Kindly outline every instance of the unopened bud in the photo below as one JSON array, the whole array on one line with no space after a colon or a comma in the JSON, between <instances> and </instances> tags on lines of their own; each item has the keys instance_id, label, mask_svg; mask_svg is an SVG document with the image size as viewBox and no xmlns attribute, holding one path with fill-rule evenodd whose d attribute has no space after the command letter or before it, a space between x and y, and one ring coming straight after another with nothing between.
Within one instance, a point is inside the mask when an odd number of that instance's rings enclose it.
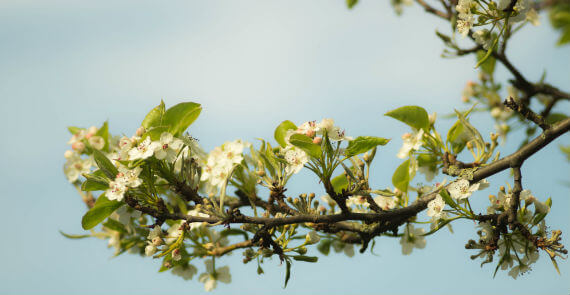
<instances>
[{"instance_id":1,"label":"unopened bud","mask_svg":"<svg viewBox=\"0 0 570 295\"><path fill-rule=\"evenodd\" d=\"M292 197L287 197L287 202L292 203L293 201Z\"/></svg>"},{"instance_id":2,"label":"unopened bud","mask_svg":"<svg viewBox=\"0 0 570 295\"><path fill-rule=\"evenodd\" d=\"M504 186L500 186L499 189L500 191L504 193L505 191L505 187Z\"/></svg>"},{"instance_id":3,"label":"unopened bud","mask_svg":"<svg viewBox=\"0 0 570 295\"><path fill-rule=\"evenodd\" d=\"M325 206L321 205L320 205L317 210L319 211L317 212L324 213L326 212L326 210Z\"/></svg>"},{"instance_id":4,"label":"unopened bud","mask_svg":"<svg viewBox=\"0 0 570 295\"><path fill-rule=\"evenodd\" d=\"M469 149L472 149L473 147L473 143L472 145L471 141L470 141L466 143L466 147Z\"/></svg>"},{"instance_id":5,"label":"unopened bud","mask_svg":"<svg viewBox=\"0 0 570 295\"><path fill-rule=\"evenodd\" d=\"M256 175L261 176L259 177L264 177L266 174L264 170L258 170L257 172L256 170Z\"/></svg>"},{"instance_id":6,"label":"unopened bud","mask_svg":"<svg viewBox=\"0 0 570 295\"><path fill-rule=\"evenodd\" d=\"M147 245L145 248L145 255L147 256L151 256L155 254L157 250L157 248L153 245Z\"/></svg>"},{"instance_id":7,"label":"unopened bud","mask_svg":"<svg viewBox=\"0 0 570 295\"><path fill-rule=\"evenodd\" d=\"M498 139L499 135L495 133L491 132L490 135L490 137L492 141L496 141Z\"/></svg>"},{"instance_id":8,"label":"unopened bud","mask_svg":"<svg viewBox=\"0 0 570 295\"><path fill-rule=\"evenodd\" d=\"M461 100L463 101L461 102L468 103L470 102L470 98L466 96L462 96Z\"/></svg>"},{"instance_id":9,"label":"unopened bud","mask_svg":"<svg viewBox=\"0 0 570 295\"><path fill-rule=\"evenodd\" d=\"M309 195L309 199L310 197L311 199L315 197L315 193L310 193Z\"/></svg>"},{"instance_id":10,"label":"unopened bud","mask_svg":"<svg viewBox=\"0 0 570 295\"><path fill-rule=\"evenodd\" d=\"M494 109L493 107L490 113L492 117L496 119L500 117L502 112L501 110L502 109L498 107L494 107Z\"/></svg>"},{"instance_id":11,"label":"unopened bud","mask_svg":"<svg viewBox=\"0 0 570 295\"><path fill-rule=\"evenodd\" d=\"M316 137L313 139L313 143L319 145L322 143L322 138L320 137Z\"/></svg>"},{"instance_id":12,"label":"unopened bud","mask_svg":"<svg viewBox=\"0 0 570 295\"><path fill-rule=\"evenodd\" d=\"M142 127L142 126L138 128L135 133L137 137L138 136L141 137L146 131L144 127Z\"/></svg>"},{"instance_id":13,"label":"unopened bud","mask_svg":"<svg viewBox=\"0 0 570 295\"><path fill-rule=\"evenodd\" d=\"M305 135L309 137L313 138L316 134L314 130L309 130L305 132Z\"/></svg>"},{"instance_id":14,"label":"unopened bud","mask_svg":"<svg viewBox=\"0 0 570 295\"><path fill-rule=\"evenodd\" d=\"M409 133L404 133L401 138L404 139L402 140L408 139L413 135Z\"/></svg>"},{"instance_id":15,"label":"unopened bud","mask_svg":"<svg viewBox=\"0 0 570 295\"><path fill-rule=\"evenodd\" d=\"M299 248L295 251L302 255L306 254L307 252L307 248L303 246Z\"/></svg>"}]
</instances>

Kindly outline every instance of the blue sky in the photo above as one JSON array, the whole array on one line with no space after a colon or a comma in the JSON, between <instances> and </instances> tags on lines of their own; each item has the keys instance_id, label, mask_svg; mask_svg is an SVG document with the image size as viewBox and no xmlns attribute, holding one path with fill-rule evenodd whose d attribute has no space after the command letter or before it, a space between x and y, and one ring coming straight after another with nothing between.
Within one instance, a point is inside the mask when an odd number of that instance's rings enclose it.
<instances>
[{"instance_id":1,"label":"blue sky","mask_svg":"<svg viewBox=\"0 0 570 295\"><path fill-rule=\"evenodd\" d=\"M129 254L114 259L105 241L91 239L75 241L65 239L57 232L82 233L80 220L86 209L62 173L69 125L92 126L108 119L113 133L132 135L147 111L163 99L168 106L183 101L197 101L205 107L200 117L189 130L207 150L237 137L253 142L257 136L271 140L274 128L285 118L296 122L332 117L351 135L376 135L395 139L376 156L375 182L380 188L390 185L391 174L400 161L395 156L407 127L381 115L401 105L418 104L441 115L451 113L454 108L466 108L459 99L465 82L478 76L471 57L450 60L439 58L443 47L434 34L436 29L448 33L448 25L412 6L400 17L396 16L387 1L365 1L349 12L342 1L289 1L285 4L274 1L118 1L24 0L0 2L0 98L0 131L6 138L0 149L4 158L0 170L3 187L1 220L3 241L0 247L0 294L99 294L103 293L122 294L203 294L203 285L194 280L189 282L166 273L156 274L160 263ZM255 264L242 265L240 252L222 260L221 265L231 265L233 284L220 284L215 294L309 293L344 294L474 293L567 294L570 287L570 266L564 260L559 263L562 275L558 276L544 254L532 272L515 281L502 272L492 279L492 266L481 267L463 247L467 240L476 236L473 222L455 223L455 235L444 231L427 239L427 248L402 257L398 240L377 239L376 256L367 253L350 259L339 254L320 258L319 264L294 264L292 278L286 290L282 288L285 267L276 260L264 264L265 275L257 276ZM511 59L529 79L536 80L547 70L547 81L569 91L570 47L553 48L558 35L549 28L545 14L541 16L541 27L526 27L508 46ZM566 211L570 207L569 188L559 184L568 180L569 166L555 145L570 143L568 134L524 164L522 184L540 198L552 197L555 204L547 222L563 231L563 242L568 245L570 228ZM290 193L322 192L310 174L302 174L291 182ZM484 210L488 195L508 180L508 173L491 178L492 188L473 196L475 206ZM480 115L473 118L484 135L493 130L488 116ZM500 148L503 155L513 152L518 143L514 141ZM441 119L438 125L443 134L453 121ZM497 77L505 81L509 76L503 68L498 68ZM567 102L558 110L569 111Z\"/></svg>"}]
</instances>

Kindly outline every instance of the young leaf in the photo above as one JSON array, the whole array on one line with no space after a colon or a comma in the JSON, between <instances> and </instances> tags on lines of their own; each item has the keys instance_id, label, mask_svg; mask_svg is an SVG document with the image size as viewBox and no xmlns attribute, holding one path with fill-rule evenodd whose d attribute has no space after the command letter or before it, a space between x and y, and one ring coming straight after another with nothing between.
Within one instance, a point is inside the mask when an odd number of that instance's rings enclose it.
<instances>
[{"instance_id":1,"label":"young leaf","mask_svg":"<svg viewBox=\"0 0 570 295\"><path fill-rule=\"evenodd\" d=\"M190 102L185 103L180 103L166 110L162 118L162 126L169 126L169 132L176 136L180 135L197 119L202 109L201 105L196 103Z\"/></svg>"},{"instance_id":2,"label":"young leaf","mask_svg":"<svg viewBox=\"0 0 570 295\"><path fill-rule=\"evenodd\" d=\"M346 150L345 154L347 157L351 157L355 155L361 154L379 145L384 145L388 143L391 139L379 138L381 137L364 136L360 136L355 139L350 141Z\"/></svg>"},{"instance_id":3,"label":"young leaf","mask_svg":"<svg viewBox=\"0 0 570 295\"><path fill-rule=\"evenodd\" d=\"M63 232L60 229L59 233L65 237L71 239L80 239L84 238L91 237L91 235L77 235L67 234Z\"/></svg>"},{"instance_id":4,"label":"young leaf","mask_svg":"<svg viewBox=\"0 0 570 295\"><path fill-rule=\"evenodd\" d=\"M292 257L294 260L308 262L314 263L318 261L318 257L312 256L299 255L295 255L293 256L289 256Z\"/></svg>"},{"instance_id":5,"label":"young leaf","mask_svg":"<svg viewBox=\"0 0 570 295\"><path fill-rule=\"evenodd\" d=\"M358 2L358 0L346 0L347 7L350 9L352 9Z\"/></svg>"},{"instance_id":6,"label":"young leaf","mask_svg":"<svg viewBox=\"0 0 570 295\"><path fill-rule=\"evenodd\" d=\"M349 183L348 182L347 177L343 174L341 174L331 179L331 183L336 193L341 193L342 191L342 189L346 189L347 188Z\"/></svg>"},{"instance_id":7,"label":"young leaf","mask_svg":"<svg viewBox=\"0 0 570 295\"><path fill-rule=\"evenodd\" d=\"M286 273L284 287L285 289L287 285L290 278L291 272L290 274L291 266L291 262L287 259L285 259L286 265Z\"/></svg>"},{"instance_id":8,"label":"young leaf","mask_svg":"<svg viewBox=\"0 0 570 295\"><path fill-rule=\"evenodd\" d=\"M448 205L453 208L457 208L458 205L457 204L451 197L449 194L446 189L442 189L439 194L445 202Z\"/></svg>"},{"instance_id":9,"label":"young leaf","mask_svg":"<svg viewBox=\"0 0 570 295\"><path fill-rule=\"evenodd\" d=\"M317 250L326 256L330 253L331 243L332 245L332 240L328 239L323 239L317 246Z\"/></svg>"},{"instance_id":10,"label":"young leaf","mask_svg":"<svg viewBox=\"0 0 570 295\"><path fill-rule=\"evenodd\" d=\"M81 131L83 128L78 127L74 126L70 126L69 125L68 130L72 135L74 135Z\"/></svg>"},{"instance_id":11,"label":"young leaf","mask_svg":"<svg viewBox=\"0 0 570 295\"><path fill-rule=\"evenodd\" d=\"M161 99L161 103L150 111L146 116L143 121L142 120L141 126L148 130L149 128L153 127L162 126L162 122L165 111L165 105L163 101Z\"/></svg>"},{"instance_id":12,"label":"young leaf","mask_svg":"<svg viewBox=\"0 0 570 295\"><path fill-rule=\"evenodd\" d=\"M428 132L430 126L428 113L422 107L416 106L404 106L384 114L398 120L414 128L419 129L423 129Z\"/></svg>"},{"instance_id":13,"label":"young leaf","mask_svg":"<svg viewBox=\"0 0 570 295\"><path fill-rule=\"evenodd\" d=\"M409 170L410 160L408 159L399 166L395 171L392 178L392 182L395 187L404 192L408 191L408 186L410 179Z\"/></svg>"},{"instance_id":14,"label":"young leaf","mask_svg":"<svg viewBox=\"0 0 570 295\"><path fill-rule=\"evenodd\" d=\"M295 146L303 150L308 154L313 157L316 158L320 158L322 153L320 145L314 144L311 138L305 135L301 134L293 134L290 138L290 143Z\"/></svg>"},{"instance_id":15,"label":"young leaf","mask_svg":"<svg viewBox=\"0 0 570 295\"><path fill-rule=\"evenodd\" d=\"M495 68L496 60L494 57L490 56L481 64L481 70L486 73L490 75L493 75ZM480 51L477 51L477 59L478 61L483 59L486 54L486 52L482 50L478 50Z\"/></svg>"},{"instance_id":16,"label":"young leaf","mask_svg":"<svg viewBox=\"0 0 570 295\"><path fill-rule=\"evenodd\" d=\"M91 176L86 174L87 175L83 175L86 177L86 181L83 182L81 186L81 190L84 191L100 191L108 189L109 186L107 181L102 180L96 177Z\"/></svg>"},{"instance_id":17,"label":"young leaf","mask_svg":"<svg viewBox=\"0 0 570 295\"><path fill-rule=\"evenodd\" d=\"M116 175L118 174L118 170L117 169L107 157L101 152L97 150L93 150L93 155L96 163L99 168L105 175L111 179L115 179Z\"/></svg>"},{"instance_id":18,"label":"young leaf","mask_svg":"<svg viewBox=\"0 0 570 295\"><path fill-rule=\"evenodd\" d=\"M91 229L101 222L113 213L117 209L123 205L124 203L118 201L112 200L114 201L108 200L103 194L97 200L94 206L83 216L82 221L82 225L83 229L87 230Z\"/></svg>"},{"instance_id":19,"label":"young leaf","mask_svg":"<svg viewBox=\"0 0 570 295\"><path fill-rule=\"evenodd\" d=\"M286 145L285 139L287 131L288 130L296 130L297 126L292 122L288 120L285 121L284 121L275 129L274 133L274 137L277 142L283 147L287 146Z\"/></svg>"}]
</instances>

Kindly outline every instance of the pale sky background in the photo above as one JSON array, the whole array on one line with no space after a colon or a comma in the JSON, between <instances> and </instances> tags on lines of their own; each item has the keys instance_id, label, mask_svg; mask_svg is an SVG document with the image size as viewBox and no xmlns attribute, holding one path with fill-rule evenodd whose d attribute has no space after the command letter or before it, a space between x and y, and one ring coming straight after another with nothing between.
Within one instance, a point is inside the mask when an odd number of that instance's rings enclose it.
<instances>
[{"instance_id":1,"label":"pale sky background","mask_svg":"<svg viewBox=\"0 0 570 295\"><path fill-rule=\"evenodd\" d=\"M168 107L183 100L202 103L204 112L189 130L207 150L237 137L253 142L257 136L271 140L274 128L286 118L297 123L331 117L351 135L370 135L394 138L376 157L375 183L381 188L391 185L390 178L400 161L395 156L407 127L381 114L400 106L417 103L441 115L451 113L454 108L467 108L459 100L465 81L477 78L473 57L450 60L439 58L444 47L434 35L435 29L448 33L448 25L414 6L405 10L403 17L397 17L386 1L365 0L350 12L342 1L164 1L0 0L0 132L4 139L0 149L1 200L0 294L205 294L202 283L184 280L168 273L157 274L160 262L130 254L111 259L113 250L97 239L69 240L59 235L58 230L76 234L84 233L79 222L86 208L62 172L69 125L90 126L109 120L112 133L132 135L147 111L164 99ZM427 238L427 247L402 257L398 239L377 238L376 257L368 253L350 259L342 255L322 256L314 248L308 253L321 256L318 264L294 263L288 288L282 290L285 267L275 259L264 264L265 275L257 276L255 263L241 264L241 251L216 263L230 266L233 284L220 284L213 294L296 294L300 293L333 294L452 294L569 294L570 268L568 261L559 261L560 277L544 254L531 272L515 281L502 271L493 279L494 265L479 266L480 261L471 261L463 245L477 234L472 222L454 223L455 235L445 230ZM527 27L508 45L511 59L529 79L537 80L547 68L547 81L570 91L570 47L553 48L558 35L550 29L546 15L541 15L541 27ZM568 179L569 166L556 145L570 143L568 134L524 164L522 184L542 200L552 196L554 206L547 220L553 229L562 229L564 244L569 245L569 188L560 184ZM471 197L477 210L485 210L488 195L508 180L508 172L491 178L492 187ZM290 194L313 191L323 194L313 177L305 172L291 183ZM485 136L493 129L489 116L479 115L473 118ZM501 147L503 156L512 152L518 144L516 135L512 143ZM445 134L453 121L440 119L437 127ZM500 67L496 76L503 80L511 77ZM568 102L558 108L568 114Z\"/></svg>"}]
</instances>

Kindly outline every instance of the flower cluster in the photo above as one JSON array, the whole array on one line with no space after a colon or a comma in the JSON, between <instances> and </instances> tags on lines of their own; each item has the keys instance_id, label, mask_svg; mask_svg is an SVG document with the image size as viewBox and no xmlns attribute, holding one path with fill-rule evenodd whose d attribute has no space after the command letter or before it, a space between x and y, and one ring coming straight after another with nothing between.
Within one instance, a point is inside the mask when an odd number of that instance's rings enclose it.
<instances>
[{"instance_id":1,"label":"flower cluster","mask_svg":"<svg viewBox=\"0 0 570 295\"><path fill-rule=\"evenodd\" d=\"M243 149L247 143L244 143L240 140L230 142L226 142L222 146L214 148L209 154L204 164L201 179L202 181L206 181L213 187L222 187L222 186L230 176L235 166L240 164L243 160Z\"/></svg>"},{"instance_id":2,"label":"flower cluster","mask_svg":"<svg viewBox=\"0 0 570 295\"><path fill-rule=\"evenodd\" d=\"M134 169L129 169L123 166L119 166L119 172L114 180L110 181L109 187L106 191L106 196L109 200L113 200L122 201L126 192L130 188L135 188L142 184L142 180L138 177L143 168L138 167L132 168Z\"/></svg>"},{"instance_id":3,"label":"flower cluster","mask_svg":"<svg viewBox=\"0 0 570 295\"><path fill-rule=\"evenodd\" d=\"M344 131L339 127L334 125L334 120L326 118L317 123L314 121L305 122L297 127L297 129L292 129L288 130L285 137L286 147L282 149L282 153L287 162L286 173L290 175L298 173L309 160L309 157L306 152L299 148L294 146L290 143L290 139L293 134L302 134L311 138L314 144L321 144L324 134L332 141L337 141L352 140L352 137L346 136Z\"/></svg>"}]
</instances>

